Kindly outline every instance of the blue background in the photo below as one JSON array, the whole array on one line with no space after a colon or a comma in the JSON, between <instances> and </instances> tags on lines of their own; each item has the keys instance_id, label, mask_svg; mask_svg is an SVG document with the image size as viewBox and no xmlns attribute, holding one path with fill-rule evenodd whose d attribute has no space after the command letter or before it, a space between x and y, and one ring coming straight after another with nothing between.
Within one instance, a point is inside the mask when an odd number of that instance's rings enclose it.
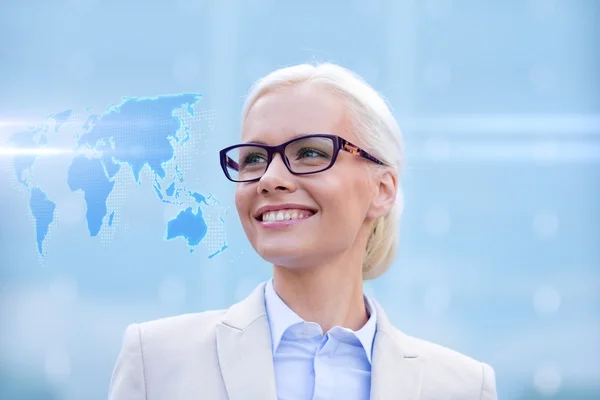
<instances>
[{"instance_id":1,"label":"blue background","mask_svg":"<svg viewBox=\"0 0 600 400\"><path fill-rule=\"evenodd\" d=\"M275 68L308 61L335 61L359 73L390 101L406 138L405 203L399 257L385 277L367 283L366 290L383 304L394 323L407 333L445 345L491 364L496 369L500 399L600 399L600 3L594 0L469 1L465 0L382 0L278 2L273 0L173 1L66 0L50 2L24 0L0 5L0 150L0 236L0 399L104 399L126 324L181 313L223 308L242 298L270 275L270 268L253 251L244 237L233 204L233 186L220 172L216 151L239 140L239 116L245 93L254 80ZM83 116L86 106L101 114L127 97L150 97L201 92L196 108L194 148L180 157L190 189L219 200L206 209L208 230L205 246L191 253L184 239L166 240L165 232L175 210L157 199L149 167L143 170L139 185L131 178L113 201L119 204L112 231L106 223L98 236L90 236L83 193L70 191L67 180L73 153L39 157L31 171L56 203L56 221L44 243L44 257L39 255L28 189L17 181L8 140L16 133L47 120L48 115L73 108ZM64 138L78 131L75 123L53 138L59 147L73 144ZM225 242L228 248L210 259L213 250Z\"/></svg>"}]
</instances>

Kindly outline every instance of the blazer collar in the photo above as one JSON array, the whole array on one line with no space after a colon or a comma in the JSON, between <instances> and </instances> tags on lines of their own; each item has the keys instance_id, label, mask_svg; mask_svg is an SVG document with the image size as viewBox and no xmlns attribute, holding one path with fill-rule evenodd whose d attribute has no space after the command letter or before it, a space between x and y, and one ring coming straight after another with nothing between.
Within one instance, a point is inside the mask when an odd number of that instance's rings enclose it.
<instances>
[{"instance_id":1,"label":"blazer collar","mask_svg":"<svg viewBox=\"0 0 600 400\"><path fill-rule=\"evenodd\" d=\"M271 334L265 307L264 293L266 282L260 284L247 298L228 308L216 330L217 351L221 370L229 400L239 400L252 398L270 400L277 400L274 373ZM373 356L371 382L371 400L415 400L419 398L423 373L423 361L416 350L413 340L394 327L385 314L384 309L372 298L371 302L377 309L377 330L373 346Z\"/></svg>"},{"instance_id":2,"label":"blazer collar","mask_svg":"<svg viewBox=\"0 0 600 400\"><path fill-rule=\"evenodd\" d=\"M419 399L423 377L423 358L420 357L413 339L403 333L392 325L381 306L373 299L372 301L377 309L377 332L375 338L373 352L373 361L371 375L371 400L415 400Z\"/></svg>"},{"instance_id":3,"label":"blazer collar","mask_svg":"<svg viewBox=\"0 0 600 400\"><path fill-rule=\"evenodd\" d=\"M277 400L275 383L270 331L264 304L264 283L262 283L244 300L230 307L226 312L221 322L216 328L216 338L218 359L229 400L259 399L272 400Z\"/></svg>"}]
</instances>

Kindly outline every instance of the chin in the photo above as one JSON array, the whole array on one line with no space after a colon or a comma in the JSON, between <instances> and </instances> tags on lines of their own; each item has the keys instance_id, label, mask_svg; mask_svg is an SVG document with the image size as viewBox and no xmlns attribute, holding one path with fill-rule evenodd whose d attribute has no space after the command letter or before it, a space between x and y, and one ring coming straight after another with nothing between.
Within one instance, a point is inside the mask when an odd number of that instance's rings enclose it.
<instances>
[{"instance_id":1,"label":"chin","mask_svg":"<svg viewBox=\"0 0 600 400\"><path fill-rule=\"evenodd\" d=\"M305 264L312 247L312 251L314 251L314 246L310 246L298 243L298 241L290 242L278 240L273 240L265 241L261 240L259 244L258 242L254 247L257 252L263 259L272 264L291 267L297 265Z\"/></svg>"}]
</instances>

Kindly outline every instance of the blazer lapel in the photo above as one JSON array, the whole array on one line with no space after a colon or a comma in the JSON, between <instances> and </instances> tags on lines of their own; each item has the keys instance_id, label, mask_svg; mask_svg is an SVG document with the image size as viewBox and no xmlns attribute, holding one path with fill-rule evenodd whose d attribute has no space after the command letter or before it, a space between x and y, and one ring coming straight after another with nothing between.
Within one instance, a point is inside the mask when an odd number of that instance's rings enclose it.
<instances>
[{"instance_id":1,"label":"blazer lapel","mask_svg":"<svg viewBox=\"0 0 600 400\"><path fill-rule=\"evenodd\" d=\"M374 343L371 385L371 400L419 400L423 375L423 360L414 350L414 346L411 346L410 339L390 323L380 305L374 302L377 309L377 330Z\"/></svg>"},{"instance_id":2,"label":"blazer lapel","mask_svg":"<svg viewBox=\"0 0 600 400\"><path fill-rule=\"evenodd\" d=\"M229 400L261 399L270 400L276 400L276 393L270 331L264 304L264 283L256 288L248 298L232 306L226 313L221 323L217 326L216 335L218 358Z\"/></svg>"}]
</instances>

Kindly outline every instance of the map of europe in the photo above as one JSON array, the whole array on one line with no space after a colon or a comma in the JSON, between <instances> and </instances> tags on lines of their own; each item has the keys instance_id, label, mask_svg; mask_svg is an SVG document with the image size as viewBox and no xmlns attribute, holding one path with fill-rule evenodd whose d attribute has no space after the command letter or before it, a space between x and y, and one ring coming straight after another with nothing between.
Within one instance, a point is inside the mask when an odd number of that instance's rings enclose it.
<instances>
[{"instance_id":1,"label":"map of europe","mask_svg":"<svg viewBox=\"0 0 600 400\"><path fill-rule=\"evenodd\" d=\"M199 141L204 133L193 124L200 119L194 108L201 98L201 94L180 94L145 98L135 97L124 98L120 104L108 107L103 113L93 113L86 109L87 115L77 114L72 109L52 114L41 124L12 134L8 141L13 148L27 150L16 153L12 161L17 183L26 188L29 198L29 207L34 221L36 248L41 257L48 253L45 247L50 228L56 223L59 205L47 193L47 189L37 181L34 167L38 159L54 152L65 152L71 156L67 174L63 177L71 193L82 193L85 204L85 221L90 237L96 237L118 220L119 206L109 206L111 196L116 198L115 185L140 185L142 173L150 179L157 201L177 207L177 213L165 223L163 238L168 241L178 238L183 239L191 253L204 240L209 230L217 232L218 246L213 242L208 256L212 258L227 248L222 226L224 222L219 201L209 193L204 193L189 185L185 175L186 165L192 158L185 156L191 143ZM215 206L220 214L208 224L203 211ZM70 136L72 147L65 149L51 143L59 140L62 136Z\"/></svg>"}]
</instances>

